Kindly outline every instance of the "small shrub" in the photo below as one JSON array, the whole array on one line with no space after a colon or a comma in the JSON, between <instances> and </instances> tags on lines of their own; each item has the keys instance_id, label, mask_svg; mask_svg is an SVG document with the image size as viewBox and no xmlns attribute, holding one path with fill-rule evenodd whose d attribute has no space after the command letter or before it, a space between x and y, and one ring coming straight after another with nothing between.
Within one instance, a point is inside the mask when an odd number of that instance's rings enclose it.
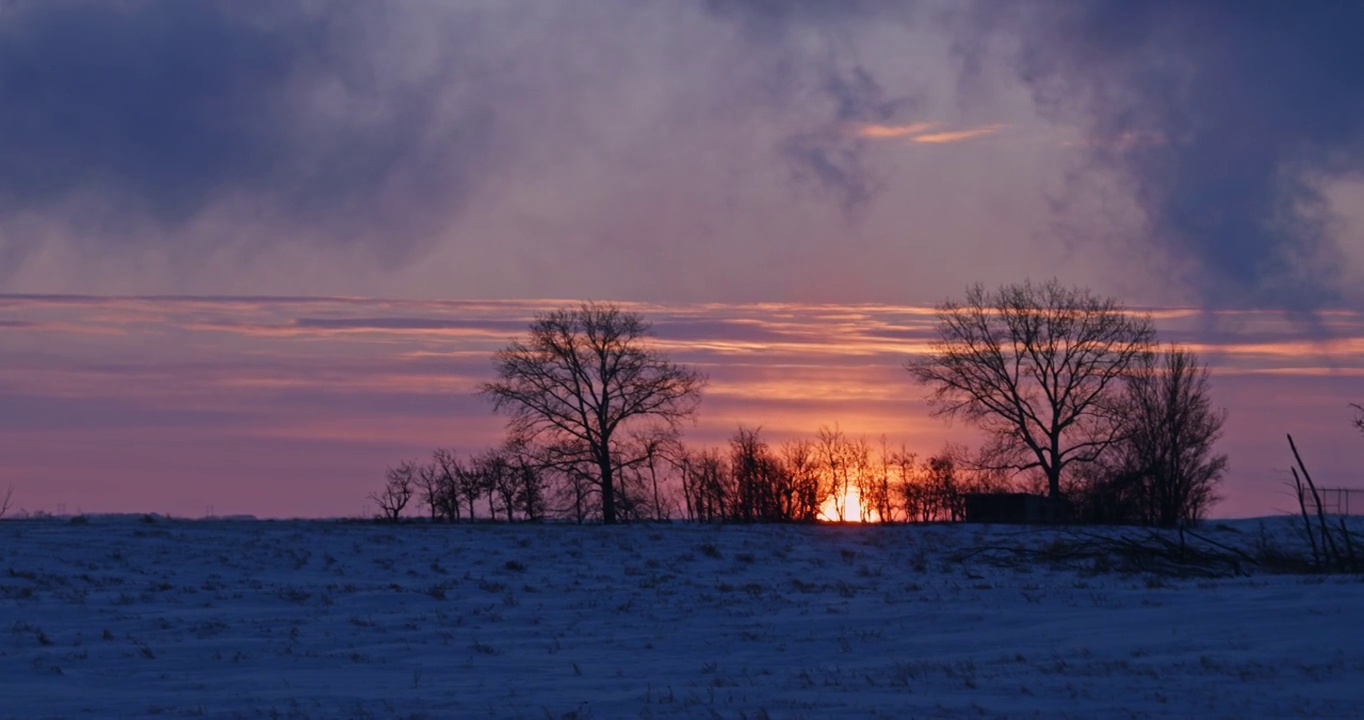
<instances>
[{"instance_id":1,"label":"small shrub","mask_svg":"<svg viewBox=\"0 0 1364 720\"><path fill-rule=\"evenodd\" d=\"M478 585L481 590L491 593L500 593L506 589L505 584L495 582L486 580L480 580Z\"/></svg>"}]
</instances>

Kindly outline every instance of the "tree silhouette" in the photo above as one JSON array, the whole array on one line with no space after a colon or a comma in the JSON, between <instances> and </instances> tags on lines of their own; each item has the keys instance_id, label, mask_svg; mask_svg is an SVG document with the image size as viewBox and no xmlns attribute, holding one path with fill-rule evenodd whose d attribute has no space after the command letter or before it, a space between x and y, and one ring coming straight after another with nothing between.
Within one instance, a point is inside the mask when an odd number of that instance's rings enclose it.
<instances>
[{"instance_id":1,"label":"tree silhouette","mask_svg":"<svg viewBox=\"0 0 1364 720\"><path fill-rule=\"evenodd\" d=\"M456 497L463 501L468 512L468 518L472 521L477 519L476 510L476 502L488 496L491 515L491 497L492 490L487 474L483 472L475 457L463 462L454 461L452 457Z\"/></svg>"},{"instance_id":2,"label":"tree silhouette","mask_svg":"<svg viewBox=\"0 0 1364 720\"><path fill-rule=\"evenodd\" d=\"M369 498L378 506L384 519L395 522L399 520L403 511L416 492L416 480L419 468L415 461L403 461L398 466L389 468L386 474L386 483L383 490L369 494Z\"/></svg>"},{"instance_id":3,"label":"tree silhouette","mask_svg":"<svg viewBox=\"0 0 1364 720\"><path fill-rule=\"evenodd\" d=\"M1136 365L1127 385L1128 429L1116 446L1121 474L1135 479L1141 502L1141 518L1145 523L1168 527L1199 519L1215 498L1214 491L1227 466L1227 456L1213 453L1213 444L1221 434L1226 412L1214 409L1211 403L1208 372L1192 351L1172 346L1163 353L1146 355Z\"/></svg>"},{"instance_id":4,"label":"tree silhouette","mask_svg":"<svg viewBox=\"0 0 1364 720\"><path fill-rule=\"evenodd\" d=\"M734 482L736 495L731 514L733 520L744 522L779 520L779 507L780 482L776 478L780 474L769 446L760 436L760 428L749 429L741 426L730 440L729 451L730 472Z\"/></svg>"},{"instance_id":5,"label":"tree silhouette","mask_svg":"<svg viewBox=\"0 0 1364 720\"><path fill-rule=\"evenodd\" d=\"M731 503L735 495L728 464L718 449L712 448L685 453L680 462L682 477L684 499L689 519L704 522L723 520L729 517Z\"/></svg>"},{"instance_id":6,"label":"tree silhouette","mask_svg":"<svg viewBox=\"0 0 1364 720\"><path fill-rule=\"evenodd\" d=\"M931 387L930 402L936 414L964 417L989 435L997 466L1019 471L1039 469L1046 478L1050 497L1061 496L1061 476L1069 465L1094 462L1117 439L1122 428L1122 382L1130 367L1152 346L1154 332L1149 318L1131 315L1112 299L1099 297L1084 289L1065 288L1055 280L1039 285L1024 281L989 293L979 284L969 289L964 303L948 302L938 308L937 338L927 355L906 365L916 381Z\"/></svg>"},{"instance_id":7,"label":"tree silhouette","mask_svg":"<svg viewBox=\"0 0 1364 720\"><path fill-rule=\"evenodd\" d=\"M482 484L488 491L490 516L493 520L497 520L499 507L505 515L505 521L510 522L514 519L513 514L517 504L518 479L511 463L509 455L501 447L489 449L474 457L471 463L472 471L481 476Z\"/></svg>"},{"instance_id":8,"label":"tree silhouette","mask_svg":"<svg viewBox=\"0 0 1364 720\"><path fill-rule=\"evenodd\" d=\"M438 471L438 492L435 498L437 504L436 514L439 518L449 521L458 521L461 516L461 497L458 479L462 469L454 451L445 449L436 449L432 454L432 463Z\"/></svg>"},{"instance_id":9,"label":"tree silhouette","mask_svg":"<svg viewBox=\"0 0 1364 720\"><path fill-rule=\"evenodd\" d=\"M573 309L563 309L536 316L526 341L515 341L496 353L494 360L499 380L483 385L483 394L492 399L496 409L509 414L509 428L513 436L581 450L596 470L595 482L600 490L603 523L617 522L617 466L635 463L639 458L619 458L628 427L653 422L672 429L693 416L706 380L703 374L670 361L646 344L652 330L640 317L609 304L587 303Z\"/></svg>"},{"instance_id":10,"label":"tree silhouette","mask_svg":"<svg viewBox=\"0 0 1364 720\"><path fill-rule=\"evenodd\" d=\"M822 500L820 493L820 470L813 443L807 440L795 440L784 443L781 449L781 463L788 478L792 501L790 519L805 522L812 521L817 518Z\"/></svg>"},{"instance_id":11,"label":"tree silhouette","mask_svg":"<svg viewBox=\"0 0 1364 720\"><path fill-rule=\"evenodd\" d=\"M428 508L430 520L434 522L440 518L443 500L446 488L443 478L442 469L437 461L426 463L418 463L415 468L416 488L419 499Z\"/></svg>"},{"instance_id":12,"label":"tree silhouette","mask_svg":"<svg viewBox=\"0 0 1364 720\"><path fill-rule=\"evenodd\" d=\"M822 478L820 496L821 506L826 499L831 501L833 512L825 519L837 521L846 521L847 510L846 503L851 488L856 487L856 478L865 458L863 452L866 448L860 448L837 427L821 426L816 435L816 454Z\"/></svg>"},{"instance_id":13,"label":"tree silhouette","mask_svg":"<svg viewBox=\"0 0 1364 720\"><path fill-rule=\"evenodd\" d=\"M518 438L511 438L503 445L502 452L506 456L511 472L514 491L511 499L526 521L538 521L544 519L546 513L547 477L547 466L538 448Z\"/></svg>"}]
</instances>

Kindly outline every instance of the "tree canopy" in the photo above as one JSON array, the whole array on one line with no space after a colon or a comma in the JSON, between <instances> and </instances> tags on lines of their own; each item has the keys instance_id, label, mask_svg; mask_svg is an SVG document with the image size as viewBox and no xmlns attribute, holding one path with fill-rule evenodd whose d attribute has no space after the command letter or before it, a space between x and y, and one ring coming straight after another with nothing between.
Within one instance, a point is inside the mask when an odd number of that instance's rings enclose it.
<instances>
[{"instance_id":1,"label":"tree canopy","mask_svg":"<svg viewBox=\"0 0 1364 720\"><path fill-rule=\"evenodd\" d=\"M646 460L645 454L630 453L628 440L650 434L676 432L681 422L693 418L706 378L702 373L671 361L650 344L651 328L642 318L611 304L589 303L536 316L526 339L514 341L494 355L498 380L484 385L482 391L508 419L512 436L555 446L558 462L585 462L595 468L604 523L615 523L617 516L615 479L620 469Z\"/></svg>"},{"instance_id":2,"label":"tree canopy","mask_svg":"<svg viewBox=\"0 0 1364 720\"><path fill-rule=\"evenodd\" d=\"M1122 386L1130 368L1152 348L1154 332L1150 318L1129 312L1111 298L1100 297L1086 289L1065 287L1055 280L1040 285L1029 282L1007 285L990 292L979 284L968 289L964 302L947 302L937 308L937 338L926 355L906 364L914 379L930 388L929 402L937 415L960 416L987 433L990 464L1019 471L1037 469L1045 476L1051 497L1061 495L1060 480L1067 466L1095 462L1122 432Z\"/></svg>"}]
</instances>

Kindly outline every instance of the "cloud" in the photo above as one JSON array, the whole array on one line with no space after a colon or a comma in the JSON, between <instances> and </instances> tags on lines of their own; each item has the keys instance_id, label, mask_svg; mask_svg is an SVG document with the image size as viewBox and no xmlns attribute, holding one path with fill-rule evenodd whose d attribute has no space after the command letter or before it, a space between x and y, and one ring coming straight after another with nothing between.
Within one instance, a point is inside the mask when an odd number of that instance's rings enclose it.
<instances>
[{"instance_id":1,"label":"cloud","mask_svg":"<svg viewBox=\"0 0 1364 720\"><path fill-rule=\"evenodd\" d=\"M738 23L752 47L770 59L768 85L781 103L807 104L812 100L833 110L827 121L791 135L781 145L781 151L798 183L836 198L849 218L878 196L885 183L869 169L862 140L843 131L848 124L885 123L914 108L922 100L912 94L891 94L862 60L850 36L865 29L864 21L872 17L884 22L910 23L917 12L917 3L852 0L807 0L792 2L765 0L708 0L706 8L723 21Z\"/></svg>"},{"instance_id":2,"label":"cloud","mask_svg":"<svg viewBox=\"0 0 1364 720\"><path fill-rule=\"evenodd\" d=\"M231 276L237 265L254 263L255 277L274 277L280 266L307 263L334 277L355 266L367 277L411 266L441 249L470 248L478 261L526 266L527 246L539 244L537 256L630 231L627 218L641 208L615 187L637 188L696 205L676 211L702 227L683 230L692 236L736 225L733 215L799 198L809 209L828 205L850 216L876 199L885 185L866 157L863 140L841 132L848 123L893 122L912 105L912 89L884 82L853 41L862 28L832 21L846 6L806 7L741 3L641 5L623 0L603 0L587 8L538 3L432 2L396 3L236 0L105 2L97 0L19 0L0 11L0 241L0 283L28 264L49 276L76 277L55 287L145 293L139 277L167 277L159 291L238 293L243 283L197 281ZM356 292L339 281L309 283L301 292ZM621 253L618 262L647 260L650 248L635 246ZM594 219L565 218L557 202ZM12 287L44 290L53 282L11 283ZM246 286L279 294L274 280ZM518 241L497 245L496 232Z\"/></svg>"},{"instance_id":3,"label":"cloud","mask_svg":"<svg viewBox=\"0 0 1364 720\"><path fill-rule=\"evenodd\" d=\"M243 0L21 0L0 5L0 284L28 291L463 295L602 294L657 299L928 299L960 286L960 273L1016 273L1060 266L1092 283L1048 235L1055 221L1107 219L1108 197L1045 205L1064 180L1066 158L1084 156L1072 186L1113 192L1123 213L1109 232L1141 240L1136 248L1090 243L1099 261L1124 254L1158 258L1158 274L1131 281L1144 293L1165 282L1214 306L1270 305L1307 312L1352 301L1339 218L1330 211L1330 183L1364 174L1364 104L1354 28L1364 20L1358 4L1246 3L1112 2L1028 4L809 0L713 0L703 3L336 2ZM878 153L877 141L964 142L1004 130L1013 138L1053 137L991 157L933 161ZM994 249L1005 255L992 268L973 259ZM967 62L952 64L948 46L960 48Z\"/></svg>"},{"instance_id":4,"label":"cloud","mask_svg":"<svg viewBox=\"0 0 1364 720\"><path fill-rule=\"evenodd\" d=\"M1364 46L1358 32L1364 25L1364 5L1357 3L1208 2L1190 3L1168 0L1134 3L1115 0L1006 7L984 1L958 26L964 37L1002 36L1014 50L1004 53L1047 116L1058 122L1079 121L1088 137L1083 144L1091 168L1116 172L1150 224L1141 236L1169 259L1169 270L1213 306L1271 305L1291 310L1312 310L1344 301L1339 231L1321 194L1326 182L1364 174ZM980 63L980 43L967 41L969 66Z\"/></svg>"},{"instance_id":5,"label":"cloud","mask_svg":"<svg viewBox=\"0 0 1364 720\"><path fill-rule=\"evenodd\" d=\"M977 128L963 130L921 134L910 138L916 143L942 144L960 142L996 134L1008 126L1003 124L994 124Z\"/></svg>"},{"instance_id":6,"label":"cloud","mask_svg":"<svg viewBox=\"0 0 1364 720\"><path fill-rule=\"evenodd\" d=\"M936 130L944 124L940 122L919 122L906 125L882 125L872 124L859 127L854 134L860 137L874 139L890 139L905 138L918 143L941 144L958 142L993 135L1008 127L1006 124L993 124L980 127L960 130Z\"/></svg>"},{"instance_id":7,"label":"cloud","mask_svg":"<svg viewBox=\"0 0 1364 720\"><path fill-rule=\"evenodd\" d=\"M366 3L151 0L121 3L58 0L12 3L0 20L0 176L0 237L9 253L24 255L50 235L54 222L87 253L151 243L202 258L204 246L269 243L296 236L321 244L363 244L372 255L390 263L410 256L468 201L491 162L498 102L487 86L464 88L450 78L459 61L461 38L452 29L443 48L419 60L416 49L403 55L402 41L414 42L400 14ZM438 15L429 22L456 28Z\"/></svg>"},{"instance_id":8,"label":"cloud","mask_svg":"<svg viewBox=\"0 0 1364 720\"><path fill-rule=\"evenodd\" d=\"M888 138L897 138L922 134L939 127L942 123L934 121L929 121L900 125L865 125L858 128L855 133L862 137L879 139Z\"/></svg>"},{"instance_id":9,"label":"cloud","mask_svg":"<svg viewBox=\"0 0 1364 720\"><path fill-rule=\"evenodd\" d=\"M846 214L852 215L876 196L882 184L867 168L863 141L857 137L850 137L841 129L849 123L871 120L886 121L914 103L908 98L890 96L864 66L854 65L845 71L832 59L820 70L825 76L820 88L833 107L832 117L829 121L788 138L782 145L782 150L797 178L838 199Z\"/></svg>"},{"instance_id":10,"label":"cloud","mask_svg":"<svg viewBox=\"0 0 1364 720\"><path fill-rule=\"evenodd\" d=\"M176 497L223 504L253 478L281 478L300 499L297 512L316 512L319 488L335 490L340 478L366 489L389 463L447 445L466 453L500 440L502 421L474 391L494 374L490 355L509 340L500 330L519 337L543 302L427 302L353 299L133 298L0 296L0 323L36 322L21 341L0 344L0 401L12 411L0 416L4 454L25 496L90 497L80 484L96 477L144 504L166 497L148 486L148 478L164 474ZM689 443L722 443L738 425L761 425L773 440L807 436L821 425L839 422L844 430L931 453L947 439L961 440L969 430L932 421L921 402L923 391L904 373L902 362L932 336L933 312L925 307L802 304L628 305L656 324L659 345L674 360L700 366L712 379ZM1184 311L1157 316L1162 336L1197 346L1213 370L1218 403L1233 408L1226 441L1230 449L1264 462L1265 435L1290 425L1353 443L1348 424L1332 417L1364 371L1364 319L1360 312L1321 313L1339 342L1303 344L1301 332L1276 312L1232 312L1240 329L1203 334L1197 313ZM263 491L248 510L282 513L280 494ZM292 335L262 335L256 329L266 323L299 329ZM94 326L112 334L93 336L84 331ZM335 328L369 328L367 332L337 332Z\"/></svg>"},{"instance_id":11,"label":"cloud","mask_svg":"<svg viewBox=\"0 0 1364 720\"><path fill-rule=\"evenodd\" d=\"M454 320L439 318L410 317L362 318L300 318L293 324L297 327L302 328L328 330L355 330L418 331L459 329L484 333L490 332L515 334L524 330L527 323L519 321L481 320Z\"/></svg>"}]
</instances>

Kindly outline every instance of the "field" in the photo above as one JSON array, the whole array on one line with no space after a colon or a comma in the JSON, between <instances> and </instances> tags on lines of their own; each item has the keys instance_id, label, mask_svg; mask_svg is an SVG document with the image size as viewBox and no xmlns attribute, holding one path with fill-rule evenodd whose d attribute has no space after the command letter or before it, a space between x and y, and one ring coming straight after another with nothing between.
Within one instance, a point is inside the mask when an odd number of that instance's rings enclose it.
<instances>
[{"instance_id":1,"label":"field","mask_svg":"<svg viewBox=\"0 0 1364 720\"><path fill-rule=\"evenodd\" d=\"M0 522L0 717L447 718L820 717L1359 717L1364 710L1364 646L1359 633L1364 577L1273 574L1253 566L1228 566L1221 577L1143 572L1100 558L1042 561L963 551L984 546L1048 550L1067 537L1062 531L973 526L397 526L331 521L178 520L101 516ZM1259 553L1295 543L1289 518L1211 524L1205 534L1228 547Z\"/></svg>"}]
</instances>

